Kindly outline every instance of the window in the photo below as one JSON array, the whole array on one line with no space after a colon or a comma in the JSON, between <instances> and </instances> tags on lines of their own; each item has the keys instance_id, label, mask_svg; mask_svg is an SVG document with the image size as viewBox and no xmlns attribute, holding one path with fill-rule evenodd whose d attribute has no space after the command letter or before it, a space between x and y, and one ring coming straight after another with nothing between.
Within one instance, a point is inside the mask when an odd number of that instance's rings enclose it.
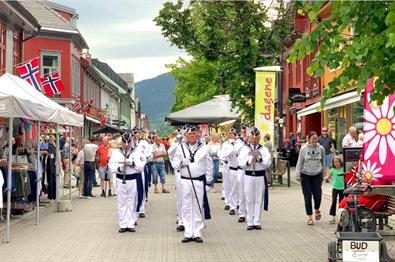
<instances>
[{"instance_id":1,"label":"window","mask_svg":"<svg viewBox=\"0 0 395 262\"><path fill-rule=\"evenodd\" d=\"M6 64L5 66L6 60L6 25L2 23L0 23L0 75L4 74L5 72Z\"/></svg>"},{"instance_id":2,"label":"window","mask_svg":"<svg viewBox=\"0 0 395 262\"><path fill-rule=\"evenodd\" d=\"M50 75L56 72L61 73L60 60L60 54L56 52L42 52L41 55L41 69L42 67L41 76L43 76L41 77Z\"/></svg>"},{"instance_id":3,"label":"window","mask_svg":"<svg viewBox=\"0 0 395 262\"><path fill-rule=\"evenodd\" d=\"M72 95L75 96L79 96L80 94L80 64L79 59L78 59L74 56L72 56Z\"/></svg>"}]
</instances>

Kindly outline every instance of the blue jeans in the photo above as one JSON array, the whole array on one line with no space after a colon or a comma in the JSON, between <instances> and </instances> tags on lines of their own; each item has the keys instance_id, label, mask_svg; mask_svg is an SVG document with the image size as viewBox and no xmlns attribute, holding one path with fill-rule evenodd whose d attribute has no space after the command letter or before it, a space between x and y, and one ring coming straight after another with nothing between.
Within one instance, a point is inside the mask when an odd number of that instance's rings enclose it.
<instances>
[{"instance_id":1,"label":"blue jeans","mask_svg":"<svg viewBox=\"0 0 395 262\"><path fill-rule=\"evenodd\" d=\"M209 184L210 187L214 187L214 183L218 181L217 180L219 175L219 165L220 163L219 158L214 157L212 158L213 162L213 179L211 184Z\"/></svg>"},{"instance_id":2,"label":"blue jeans","mask_svg":"<svg viewBox=\"0 0 395 262\"><path fill-rule=\"evenodd\" d=\"M84 161L84 196L91 196L92 194L92 189L93 179L95 176L95 163L86 161L85 163Z\"/></svg>"},{"instance_id":3,"label":"blue jeans","mask_svg":"<svg viewBox=\"0 0 395 262\"><path fill-rule=\"evenodd\" d=\"M163 163L158 163L152 162L151 169L152 176L152 180L154 185L157 185L158 181L158 176L159 174L160 182L163 184L165 184L165 164Z\"/></svg>"}]
</instances>

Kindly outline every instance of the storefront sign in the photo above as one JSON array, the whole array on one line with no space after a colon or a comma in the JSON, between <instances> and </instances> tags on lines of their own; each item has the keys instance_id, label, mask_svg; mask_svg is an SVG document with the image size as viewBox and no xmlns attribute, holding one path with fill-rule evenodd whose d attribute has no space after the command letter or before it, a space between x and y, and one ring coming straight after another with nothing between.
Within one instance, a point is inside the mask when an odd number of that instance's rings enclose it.
<instances>
[{"instance_id":1,"label":"storefront sign","mask_svg":"<svg viewBox=\"0 0 395 262\"><path fill-rule=\"evenodd\" d=\"M259 129L262 134L261 139L263 139L264 134L269 134L272 138L274 134L274 110L275 112L274 100L276 81L276 72L256 71L256 81L255 116L255 126Z\"/></svg>"},{"instance_id":2,"label":"storefront sign","mask_svg":"<svg viewBox=\"0 0 395 262\"><path fill-rule=\"evenodd\" d=\"M306 102L306 93L297 93L293 94L290 98L291 99L293 103L297 103Z\"/></svg>"},{"instance_id":3,"label":"storefront sign","mask_svg":"<svg viewBox=\"0 0 395 262\"><path fill-rule=\"evenodd\" d=\"M344 240L342 241L343 251L343 261L350 262L363 261L367 261L372 262L379 261L379 241L364 241L348 240Z\"/></svg>"}]
</instances>

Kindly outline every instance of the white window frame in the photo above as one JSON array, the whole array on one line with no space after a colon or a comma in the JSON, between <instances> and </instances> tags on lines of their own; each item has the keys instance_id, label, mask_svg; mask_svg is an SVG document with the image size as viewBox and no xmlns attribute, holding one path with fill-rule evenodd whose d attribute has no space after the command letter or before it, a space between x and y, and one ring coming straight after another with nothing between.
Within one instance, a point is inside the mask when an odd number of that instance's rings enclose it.
<instances>
[{"instance_id":1,"label":"white window frame","mask_svg":"<svg viewBox=\"0 0 395 262\"><path fill-rule=\"evenodd\" d=\"M41 51L40 55L41 77L44 77L44 69L49 68L50 70L49 74L51 74L57 72L61 78L61 54L60 52L52 51ZM56 67L51 67L45 66L44 66L44 56L56 56L58 59L58 67L55 68L57 69L55 70L52 69Z\"/></svg>"}]
</instances>

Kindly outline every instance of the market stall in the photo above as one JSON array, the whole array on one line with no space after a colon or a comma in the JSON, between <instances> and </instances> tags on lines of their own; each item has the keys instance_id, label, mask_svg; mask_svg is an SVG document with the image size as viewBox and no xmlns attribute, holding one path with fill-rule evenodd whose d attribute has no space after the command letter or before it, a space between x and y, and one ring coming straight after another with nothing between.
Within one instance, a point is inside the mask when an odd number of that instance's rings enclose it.
<instances>
[{"instance_id":1,"label":"market stall","mask_svg":"<svg viewBox=\"0 0 395 262\"><path fill-rule=\"evenodd\" d=\"M0 77L0 117L8 118L8 153L6 162L7 168L7 174L6 178L7 184L7 224L6 237L5 241L9 243L10 237L10 229L12 176L14 168L19 168L20 171L24 172L22 165L13 165L13 134L14 118L21 118L36 121L37 129L37 155L35 168L37 176L36 181L36 187L39 188L40 179L39 174L40 145L39 141L40 133L40 122L51 122L56 124L57 133L59 133L59 125L73 126L78 127L83 126L83 117L61 106L53 101L30 86L27 82L16 76L7 73ZM59 138L57 135L56 140L56 170L57 168L56 177L57 181L56 186L59 187L58 176L60 167ZM38 223L39 213L39 190L37 190L36 205L36 223ZM59 200L58 188L57 187L56 200Z\"/></svg>"}]
</instances>

